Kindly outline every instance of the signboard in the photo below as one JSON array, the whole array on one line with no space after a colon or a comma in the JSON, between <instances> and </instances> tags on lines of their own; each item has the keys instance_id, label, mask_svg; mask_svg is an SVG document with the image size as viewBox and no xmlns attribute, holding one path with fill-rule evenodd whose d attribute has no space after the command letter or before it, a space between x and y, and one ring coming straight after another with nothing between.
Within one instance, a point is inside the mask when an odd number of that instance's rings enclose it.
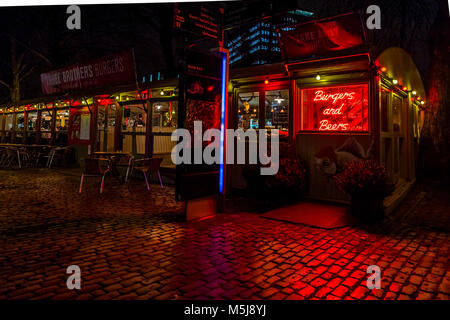
<instances>
[{"instance_id":1,"label":"signboard","mask_svg":"<svg viewBox=\"0 0 450 320\"><path fill-rule=\"evenodd\" d=\"M280 31L281 50L284 58L287 61L336 55L337 51L343 53L363 46L365 42L365 38L364 31L360 15L356 13L351 13L328 19L314 21L299 25L292 30L288 31Z\"/></svg>"},{"instance_id":2,"label":"signboard","mask_svg":"<svg viewBox=\"0 0 450 320\"><path fill-rule=\"evenodd\" d=\"M220 54L193 51L192 49L185 52L185 58L187 63L183 74L181 84L179 122L180 126L190 131L191 141L186 141L186 145L191 149L191 154L192 160L190 164L183 164L177 165L177 175L176 194L178 200L189 200L212 195L216 195L219 191L219 164L205 164L201 158L199 163L195 160L194 156L200 150L200 154L203 154L203 150L211 143L218 143L218 141L209 142L205 141L196 144L194 140L194 135L203 135L210 128L220 129L221 123L222 77L223 60ZM201 121L201 132L198 132L198 128L194 128L194 121Z\"/></svg>"},{"instance_id":3,"label":"signboard","mask_svg":"<svg viewBox=\"0 0 450 320\"><path fill-rule=\"evenodd\" d=\"M41 74L41 82L43 94L53 94L71 90L75 90L97 88L112 85L132 83L136 81L134 60L132 51L125 52L106 57L101 58L84 63L80 63L46 73Z\"/></svg>"},{"instance_id":4,"label":"signboard","mask_svg":"<svg viewBox=\"0 0 450 320\"><path fill-rule=\"evenodd\" d=\"M356 85L327 87L301 89L301 96L302 118L301 128L303 131L326 132L367 132L369 129L369 122L368 115L369 111L368 104L368 84L360 84Z\"/></svg>"},{"instance_id":5,"label":"signboard","mask_svg":"<svg viewBox=\"0 0 450 320\"><path fill-rule=\"evenodd\" d=\"M91 122L91 115L88 108L73 108L70 110L69 121L68 140L68 144L90 144Z\"/></svg>"},{"instance_id":6,"label":"signboard","mask_svg":"<svg viewBox=\"0 0 450 320\"><path fill-rule=\"evenodd\" d=\"M220 27L221 22L220 22L223 11L221 8L213 7L198 3L192 4L184 4L174 3L174 28L200 36L211 38L217 40L222 41L222 31Z\"/></svg>"}]
</instances>

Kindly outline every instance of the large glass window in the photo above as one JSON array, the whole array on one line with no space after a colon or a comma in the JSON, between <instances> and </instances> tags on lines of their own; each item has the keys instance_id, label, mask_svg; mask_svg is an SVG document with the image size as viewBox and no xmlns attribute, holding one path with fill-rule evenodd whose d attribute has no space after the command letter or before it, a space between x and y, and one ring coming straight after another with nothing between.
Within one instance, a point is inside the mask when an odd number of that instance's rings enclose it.
<instances>
[{"instance_id":1,"label":"large glass window","mask_svg":"<svg viewBox=\"0 0 450 320\"><path fill-rule=\"evenodd\" d=\"M27 130L30 131L35 131L36 129L37 122L37 118L38 114L37 111L31 111L33 112L28 112L28 121Z\"/></svg>"},{"instance_id":2,"label":"large glass window","mask_svg":"<svg viewBox=\"0 0 450 320\"><path fill-rule=\"evenodd\" d=\"M123 143L123 151L131 153L136 153L141 154L145 153L145 143L146 121L147 115L143 105L128 105L123 108L122 131L125 133Z\"/></svg>"},{"instance_id":3,"label":"large glass window","mask_svg":"<svg viewBox=\"0 0 450 320\"><path fill-rule=\"evenodd\" d=\"M398 132L401 131L402 109L402 99L394 94L393 99L392 107L393 117L393 128L394 132Z\"/></svg>"},{"instance_id":4,"label":"large glass window","mask_svg":"<svg viewBox=\"0 0 450 320\"><path fill-rule=\"evenodd\" d=\"M152 104L153 112L152 120L153 132L170 132L174 130L177 126L178 107L178 103L175 101L171 101L167 102L155 102Z\"/></svg>"},{"instance_id":5,"label":"large glass window","mask_svg":"<svg viewBox=\"0 0 450 320\"><path fill-rule=\"evenodd\" d=\"M143 106L133 105L124 106L122 124L124 132L145 132L146 120L146 113Z\"/></svg>"},{"instance_id":6,"label":"large glass window","mask_svg":"<svg viewBox=\"0 0 450 320\"><path fill-rule=\"evenodd\" d=\"M12 130L13 122L13 114L6 114L5 123L5 130L8 131Z\"/></svg>"},{"instance_id":7,"label":"large glass window","mask_svg":"<svg viewBox=\"0 0 450 320\"><path fill-rule=\"evenodd\" d=\"M16 116L16 130L18 131L22 131L24 128L24 113L18 113Z\"/></svg>"},{"instance_id":8,"label":"large glass window","mask_svg":"<svg viewBox=\"0 0 450 320\"><path fill-rule=\"evenodd\" d=\"M383 132L387 132L389 131L388 120L388 106L389 92L384 90L382 90L381 93L381 108L380 112L381 122L381 131Z\"/></svg>"},{"instance_id":9,"label":"large glass window","mask_svg":"<svg viewBox=\"0 0 450 320\"><path fill-rule=\"evenodd\" d=\"M61 110L57 110L56 119L56 131L66 131L68 130L69 118L69 109L59 109Z\"/></svg>"},{"instance_id":10,"label":"large glass window","mask_svg":"<svg viewBox=\"0 0 450 320\"><path fill-rule=\"evenodd\" d=\"M238 128L246 130L251 128L252 129L259 129L259 92L249 92L245 93L238 93Z\"/></svg>"},{"instance_id":11,"label":"large glass window","mask_svg":"<svg viewBox=\"0 0 450 320\"><path fill-rule=\"evenodd\" d=\"M302 114L302 130L322 132L353 131L369 131L368 106L368 84L357 85L326 87L302 89L301 92Z\"/></svg>"},{"instance_id":12,"label":"large glass window","mask_svg":"<svg viewBox=\"0 0 450 320\"><path fill-rule=\"evenodd\" d=\"M278 129L282 135L287 135L289 130L289 90L275 90L271 91L265 91L265 129Z\"/></svg>"},{"instance_id":13,"label":"large glass window","mask_svg":"<svg viewBox=\"0 0 450 320\"><path fill-rule=\"evenodd\" d=\"M41 115L41 138L46 139L50 139L51 137L51 129L52 115L52 111L50 110L42 110Z\"/></svg>"},{"instance_id":14,"label":"large glass window","mask_svg":"<svg viewBox=\"0 0 450 320\"><path fill-rule=\"evenodd\" d=\"M106 122L107 120L106 137L107 143L106 147L106 151L113 151L115 150L114 141L114 136L116 120L116 111L117 109L116 104L111 104L107 106L107 111Z\"/></svg>"}]
</instances>

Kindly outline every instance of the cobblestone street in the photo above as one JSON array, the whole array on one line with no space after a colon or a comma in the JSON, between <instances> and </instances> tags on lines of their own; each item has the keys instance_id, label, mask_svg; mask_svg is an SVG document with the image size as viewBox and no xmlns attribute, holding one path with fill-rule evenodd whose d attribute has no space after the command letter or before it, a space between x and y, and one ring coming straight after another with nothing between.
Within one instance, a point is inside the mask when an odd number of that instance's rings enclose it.
<instances>
[{"instance_id":1,"label":"cobblestone street","mask_svg":"<svg viewBox=\"0 0 450 320\"><path fill-rule=\"evenodd\" d=\"M399 209L380 226L370 229L357 226L326 230L264 219L255 213L231 212L198 222L183 222L182 204L174 202L174 189L153 184L150 192L146 191L144 181L134 180L127 186L120 186L112 179L106 179L103 195L98 193L98 179L88 179L82 195L77 194L79 176L76 171L40 170L0 170L0 299L357 299L450 299L450 271L448 258L450 254L450 192L418 184L408 196ZM81 290L68 290L66 268L75 264L81 268ZM375 264L381 268L381 289L369 290L366 286L368 266Z\"/></svg>"}]
</instances>

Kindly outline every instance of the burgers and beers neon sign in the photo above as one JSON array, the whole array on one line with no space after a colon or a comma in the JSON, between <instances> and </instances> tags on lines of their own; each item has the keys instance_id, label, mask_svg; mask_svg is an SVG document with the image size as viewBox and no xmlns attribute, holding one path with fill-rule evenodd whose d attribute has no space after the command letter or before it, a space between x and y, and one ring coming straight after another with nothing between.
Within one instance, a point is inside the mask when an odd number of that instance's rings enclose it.
<instances>
[{"instance_id":1,"label":"burgers and beers neon sign","mask_svg":"<svg viewBox=\"0 0 450 320\"><path fill-rule=\"evenodd\" d=\"M302 89L301 93L302 99L302 116L301 129L305 131L332 132L346 131L361 132L368 131L369 127L368 122L368 84L358 84L360 85L338 86Z\"/></svg>"}]
</instances>

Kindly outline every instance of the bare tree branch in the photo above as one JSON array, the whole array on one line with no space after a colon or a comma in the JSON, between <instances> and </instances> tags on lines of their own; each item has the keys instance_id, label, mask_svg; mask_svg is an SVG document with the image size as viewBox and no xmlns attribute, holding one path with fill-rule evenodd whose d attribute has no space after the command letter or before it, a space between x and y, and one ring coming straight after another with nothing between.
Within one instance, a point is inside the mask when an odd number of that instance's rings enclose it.
<instances>
[{"instance_id":1,"label":"bare tree branch","mask_svg":"<svg viewBox=\"0 0 450 320\"><path fill-rule=\"evenodd\" d=\"M9 85L9 84L2 80L0 80L0 84L4 85L5 86L9 89L12 87Z\"/></svg>"}]
</instances>

